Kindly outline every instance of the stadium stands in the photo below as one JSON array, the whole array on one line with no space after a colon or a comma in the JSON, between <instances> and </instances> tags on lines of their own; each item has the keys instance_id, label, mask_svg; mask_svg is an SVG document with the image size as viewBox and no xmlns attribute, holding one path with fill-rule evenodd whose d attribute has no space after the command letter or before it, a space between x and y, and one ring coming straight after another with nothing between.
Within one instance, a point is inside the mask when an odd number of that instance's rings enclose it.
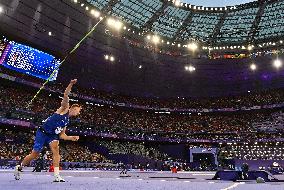
<instances>
[{"instance_id":1,"label":"stadium stands","mask_svg":"<svg viewBox=\"0 0 284 190\"><path fill-rule=\"evenodd\" d=\"M233 133L243 132L252 133L258 130L252 123L262 122L266 121L275 116L274 114L279 111L271 109L261 110L248 110L241 113L222 113L214 114L202 113L191 114L187 112L180 113L160 112L142 109L138 110L128 107L108 105L92 102L86 102L81 99L80 102L85 105L79 121L86 124L82 125L80 124L76 126L78 130L83 130L89 128L97 127L101 126L100 130L106 129L106 130L115 132L118 128L121 133L128 131L153 132L158 132L176 134L176 133L180 134L209 133L207 132L219 134L230 132ZM1 95L0 104L3 111L3 116L6 117L20 119L24 118L32 121L39 125L43 119L53 112L59 106L60 100L56 94L50 93L43 94L42 97L37 100L32 108L33 114L21 111L28 101L32 94L31 90L27 91L24 89L9 87L10 83L1 88ZM254 98L246 100L253 106L254 104ZM264 100L260 94L258 97ZM266 100L271 95L267 95ZM250 115L246 113L250 111Z\"/></svg>"},{"instance_id":2,"label":"stadium stands","mask_svg":"<svg viewBox=\"0 0 284 190\"><path fill-rule=\"evenodd\" d=\"M253 160L258 160L256 159L263 160L283 160L284 156L284 149L283 142L266 142L258 143L260 142L257 142L253 143L236 143L228 144L227 149L221 149L221 151L223 151L227 154L232 154L234 158L238 159Z\"/></svg>"}]
</instances>

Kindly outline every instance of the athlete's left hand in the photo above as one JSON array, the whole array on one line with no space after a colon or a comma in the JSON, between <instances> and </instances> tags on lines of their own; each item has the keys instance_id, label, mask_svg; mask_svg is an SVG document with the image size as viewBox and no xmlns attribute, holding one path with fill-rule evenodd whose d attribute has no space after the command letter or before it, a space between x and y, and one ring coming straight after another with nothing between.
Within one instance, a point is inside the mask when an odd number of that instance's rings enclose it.
<instances>
[{"instance_id":1,"label":"athlete's left hand","mask_svg":"<svg viewBox=\"0 0 284 190\"><path fill-rule=\"evenodd\" d=\"M79 140L79 136L72 136L71 139L73 141L78 141Z\"/></svg>"}]
</instances>

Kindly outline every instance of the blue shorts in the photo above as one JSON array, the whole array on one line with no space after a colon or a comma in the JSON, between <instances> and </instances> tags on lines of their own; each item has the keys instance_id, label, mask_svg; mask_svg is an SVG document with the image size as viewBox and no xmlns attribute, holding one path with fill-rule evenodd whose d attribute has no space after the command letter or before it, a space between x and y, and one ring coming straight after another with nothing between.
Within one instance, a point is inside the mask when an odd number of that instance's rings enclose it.
<instances>
[{"instance_id":1,"label":"blue shorts","mask_svg":"<svg viewBox=\"0 0 284 190\"><path fill-rule=\"evenodd\" d=\"M41 131L38 129L36 133L33 149L33 150L37 152L41 152L44 146L45 146L49 145L52 141L59 140L59 135L52 135L46 134Z\"/></svg>"}]
</instances>

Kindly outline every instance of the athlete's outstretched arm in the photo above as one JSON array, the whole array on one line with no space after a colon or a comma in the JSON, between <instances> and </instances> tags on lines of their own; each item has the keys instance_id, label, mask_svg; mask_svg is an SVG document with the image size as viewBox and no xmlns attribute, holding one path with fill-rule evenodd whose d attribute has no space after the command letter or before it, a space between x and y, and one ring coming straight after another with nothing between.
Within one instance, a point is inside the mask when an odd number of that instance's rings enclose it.
<instances>
[{"instance_id":1,"label":"athlete's outstretched arm","mask_svg":"<svg viewBox=\"0 0 284 190\"><path fill-rule=\"evenodd\" d=\"M63 99L61 103L61 107L57 110L57 113L62 114L62 113L64 114L68 112L69 106L69 95L72 89L73 85L77 83L77 79L72 79L74 80L71 80L64 93Z\"/></svg>"},{"instance_id":2,"label":"athlete's outstretched arm","mask_svg":"<svg viewBox=\"0 0 284 190\"><path fill-rule=\"evenodd\" d=\"M66 126L63 131L59 134L60 139L72 141L78 141L79 140L79 136L70 136L66 135L65 131L66 133Z\"/></svg>"}]
</instances>

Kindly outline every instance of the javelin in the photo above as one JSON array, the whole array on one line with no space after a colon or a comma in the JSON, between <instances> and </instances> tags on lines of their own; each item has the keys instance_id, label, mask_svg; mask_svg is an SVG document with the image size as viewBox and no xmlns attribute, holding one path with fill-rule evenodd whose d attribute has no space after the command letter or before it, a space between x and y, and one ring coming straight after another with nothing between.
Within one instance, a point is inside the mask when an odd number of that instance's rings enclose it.
<instances>
[{"instance_id":1,"label":"javelin","mask_svg":"<svg viewBox=\"0 0 284 190\"><path fill-rule=\"evenodd\" d=\"M92 29L80 40L75 46L64 58L60 63L54 70L51 74L43 84L41 87L33 97L30 101L28 105L27 104L27 108L29 108L33 102L37 97L39 93L43 90L45 86L50 80L58 70L61 65L66 61L68 57L78 49L83 41L94 32L94 31L98 25L105 17L104 16L101 20L96 23L96 25L94 25Z\"/></svg>"}]
</instances>

